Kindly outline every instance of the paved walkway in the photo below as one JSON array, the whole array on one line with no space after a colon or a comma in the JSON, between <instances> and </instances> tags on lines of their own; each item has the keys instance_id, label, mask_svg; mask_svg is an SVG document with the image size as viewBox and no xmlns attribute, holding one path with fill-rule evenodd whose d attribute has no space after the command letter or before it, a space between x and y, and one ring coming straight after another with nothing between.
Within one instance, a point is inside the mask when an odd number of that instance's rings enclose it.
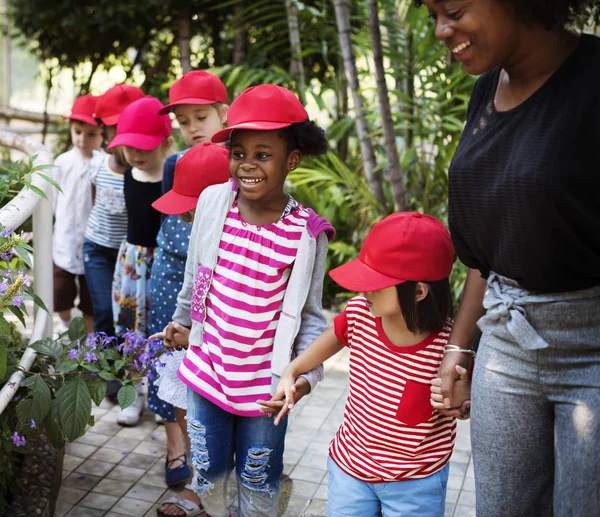
<instances>
[{"instance_id":1,"label":"paved walkway","mask_svg":"<svg viewBox=\"0 0 600 517\"><path fill-rule=\"evenodd\" d=\"M163 426L155 424L153 414L145 411L141 424L134 428L124 428L115 423L118 408L105 400L101 406L93 410L97 423L82 437L67 447L64 462L63 481L55 513L55 517L136 517L155 516L161 502L175 494L164 485L165 435ZM328 445L342 419L345 400L348 392L348 352L344 351L326 362L326 379L292 411L287 433L284 460L284 471L293 481L293 488L285 517L325 516L327 493L326 461ZM445 517L474 517L474 490L468 422L459 421L457 439L451 464ZM231 493L231 503L234 513L236 506L235 493Z\"/></svg>"}]
</instances>

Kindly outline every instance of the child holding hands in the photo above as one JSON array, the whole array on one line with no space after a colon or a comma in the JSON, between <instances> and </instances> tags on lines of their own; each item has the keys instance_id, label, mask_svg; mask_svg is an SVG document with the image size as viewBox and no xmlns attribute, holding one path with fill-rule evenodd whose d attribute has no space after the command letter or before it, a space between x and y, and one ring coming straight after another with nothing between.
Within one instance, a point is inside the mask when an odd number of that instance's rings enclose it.
<instances>
[{"instance_id":1,"label":"child holding hands","mask_svg":"<svg viewBox=\"0 0 600 517\"><path fill-rule=\"evenodd\" d=\"M188 387L187 417L194 471L193 489L200 497L206 513L212 517L229 517L226 500L228 473L235 468L238 487L240 515L275 516L278 508L280 475L282 471L286 420L277 428L263 417L256 400L268 398L292 354L297 355L322 332L326 324L320 307L328 237L334 233L329 223L298 203L283 191L287 173L299 166L303 155L317 155L326 152L327 143L322 130L313 123L296 97L286 89L275 85L263 85L246 89L232 104L228 113L229 127L213 135L212 142L228 142L231 151L230 170L233 179L225 184L207 188L200 197L195 214L184 282L173 319L181 325L191 327L188 349L177 374ZM322 366L316 365L295 385L298 399L322 378ZM166 344L173 346L174 329L170 324L166 330Z\"/></svg>"},{"instance_id":2,"label":"child holding hands","mask_svg":"<svg viewBox=\"0 0 600 517\"><path fill-rule=\"evenodd\" d=\"M454 260L454 251L449 233L439 221L430 216L417 213L396 213L375 224L364 242L359 258L331 271L330 276L344 288L365 294L350 300L344 311L334 319L334 327L327 330L286 367L272 400L261 402L267 414L279 411L275 419L276 426L294 404L297 377L335 354L345 346L350 347L350 389L343 420L329 448L328 517L378 516L443 517L449 464L455 436L455 420L434 410L430 404L430 383L436 376L447 342L452 323L450 319L452 304L448 277Z\"/></svg>"}]
</instances>

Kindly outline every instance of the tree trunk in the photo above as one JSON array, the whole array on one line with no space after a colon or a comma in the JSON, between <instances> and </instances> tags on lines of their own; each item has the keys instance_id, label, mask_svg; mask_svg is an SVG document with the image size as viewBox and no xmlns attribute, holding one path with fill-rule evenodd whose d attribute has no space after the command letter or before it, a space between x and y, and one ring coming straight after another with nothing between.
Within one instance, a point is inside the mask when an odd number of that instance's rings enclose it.
<instances>
[{"instance_id":1,"label":"tree trunk","mask_svg":"<svg viewBox=\"0 0 600 517\"><path fill-rule=\"evenodd\" d=\"M101 62L104 61L104 57L96 59L92 60L92 67L89 75L85 83L81 86L80 90L79 95L84 95L89 93L91 88L91 84L93 77L97 70Z\"/></svg>"},{"instance_id":2,"label":"tree trunk","mask_svg":"<svg viewBox=\"0 0 600 517\"><path fill-rule=\"evenodd\" d=\"M350 15L347 0L334 0L334 4L337 25L344 64L344 69L350 88L356 115L356 125L367 182L371 191L378 202L385 206L385 199L383 189L381 172L377 170L377 165L373 145L370 137L370 133L363 99L359 91L359 82L351 36Z\"/></svg>"},{"instance_id":3,"label":"tree trunk","mask_svg":"<svg viewBox=\"0 0 600 517\"><path fill-rule=\"evenodd\" d=\"M234 46L232 63L235 67L243 64L245 59L246 30L241 20L241 14L243 10L243 7L241 3L235 4L233 9L234 15L234 20L236 20L236 25L234 28L235 32L234 41Z\"/></svg>"},{"instance_id":4,"label":"tree trunk","mask_svg":"<svg viewBox=\"0 0 600 517\"><path fill-rule=\"evenodd\" d=\"M369 26L373 55L378 98L380 109L385 149L395 211L406 211L407 207L406 195L397 147L389 97L385 74L378 9L377 0L367 0L367 4L369 16Z\"/></svg>"},{"instance_id":5,"label":"tree trunk","mask_svg":"<svg viewBox=\"0 0 600 517\"><path fill-rule=\"evenodd\" d=\"M305 73L302 58L302 52L299 25L298 16L295 0L285 0L285 4L287 16L290 46L292 56L291 63L291 73L298 83L298 88L299 92L303 92L305 87Z\"/></svg>"},{"instance_id":6,"label":"tree trunk","mask_svg":"<svg viewBox=\"0 0 600 517\"><path fill-rule=\"evenodd\" d=\"M189 7L182 7L178 13L178 43L180 55L180 59L183 75L191 70L190 44L191 36L191 13Z\"/></svg>"}]
</instances>

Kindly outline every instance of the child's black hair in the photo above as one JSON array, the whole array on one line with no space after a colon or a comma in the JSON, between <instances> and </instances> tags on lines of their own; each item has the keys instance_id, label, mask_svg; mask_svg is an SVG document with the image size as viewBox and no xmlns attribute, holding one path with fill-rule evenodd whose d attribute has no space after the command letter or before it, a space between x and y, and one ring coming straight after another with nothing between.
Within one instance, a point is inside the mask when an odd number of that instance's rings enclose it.
<instances>
[{"instance_id":1,"label":"child's black hair","mask_svg":"<svg viewBox=\"0 0 600 517\"><path fill-rule=\"evenodd\" d=\"M318 156L326 153L328 149L328 143L323 129L318 126L311 120L307 120L302 122L293 124L281 130L280 135L285 138L288 144L288 153L296 149L301 151L303 155L310 156Z\"/></svg>"},{"instance_id":2,"label":"child's black hair","mask_svg":"<svg viewBox=\"0 0 600 517\"><path fill-rule=\"evenodd\" d=\"M409 281L403 283L396 286L399 304L408 330L414 333L421 332L430 332L437 331L443 328L448 318L452 318L453 314L453 306L449 279L447 278L442 280L430 282L421 282L428 286L428 293L426 297L420 301L416 301L417 287L419 282Z\"/></svg>"}]
</instances>

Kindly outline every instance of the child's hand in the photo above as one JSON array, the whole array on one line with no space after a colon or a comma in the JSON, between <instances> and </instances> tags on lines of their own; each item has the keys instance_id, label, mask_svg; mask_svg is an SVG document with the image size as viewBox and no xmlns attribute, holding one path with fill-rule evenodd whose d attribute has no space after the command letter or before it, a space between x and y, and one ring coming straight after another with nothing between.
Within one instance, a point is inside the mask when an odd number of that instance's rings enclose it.
<instances>
[{"instance_id":1,"label":"child's hand","mask_svg":"<svg viewBox=\"0 0 600 517\"><path fill-rule=\"evenodd\" d=\"M262 405L261 411L269 416L275 416L274 425L277 425L299 400L310 391L310 385L308 381L305 377L296 377L292 374L288 373L287 369L284 371L279 383L272 397L269 401L257 400L258 404Z\"/></svg>"},{"instance_id":2,"label":"child's hand","mask_svg":"<svg viewBox=\"0 0 600 517\"><path fill-rule=\"evenodd\" d=\"M149 340L156 339L163 339L164 346L171 349L181 350L182 348L187 349L189 345L189 339L190 329L176 322L170 322L163 331L152 335L148 338Z\"/></svg>"},{"instance_id":3,"label":"child's hand","mask_svg":"<svg viewBox=\"0 0 600 517\"><path fill-rule=\"evenodd\" d=\"M436 378L432 380L430 389L431 393L430 403L437 410L447 416L452 416L463 419L468 418L470 409L471 387L467 370L457 364L455 368L459 378L454 382L452 393L452 400L456 407L452 408L446 408L441 389L441 378Z\"/></svg>"}]
</instances>

